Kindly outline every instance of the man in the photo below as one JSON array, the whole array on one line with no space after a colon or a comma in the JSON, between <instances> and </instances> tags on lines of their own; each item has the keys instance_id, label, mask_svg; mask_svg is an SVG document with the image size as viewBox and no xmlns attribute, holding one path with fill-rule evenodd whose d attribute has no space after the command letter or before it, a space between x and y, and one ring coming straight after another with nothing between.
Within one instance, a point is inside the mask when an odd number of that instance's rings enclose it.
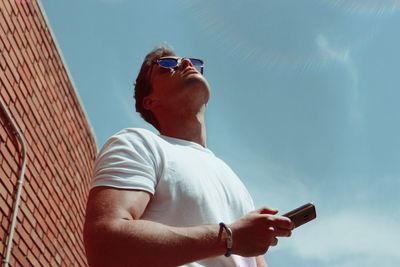
<instances>
[{"instance_id":1,"label":"man","mask_svg":"<svg viewBox=\"0 0 400 267\"><path fill-rule=\"evenodd\" d=\"M271 247L277 244L277 237L291 235L292 223L288 218L275 215L277 210L266 208L255 210L250 195L239 179L227 165L206 148L206 133L204 114L210 95L209 85L203 75L203 64L201 60L176 57L172 50L166 47L160 47L150 52L145 58L135 84L136 109L140 112L143 118L159 130L160 136L146 130L131 128L123 130L110 138L99 153L95 164L92 185L88 200L84 232L85 248L90 266L190 266L194 267L207 266L267 266L262 255Z\"/></svg>"}]
</instances>

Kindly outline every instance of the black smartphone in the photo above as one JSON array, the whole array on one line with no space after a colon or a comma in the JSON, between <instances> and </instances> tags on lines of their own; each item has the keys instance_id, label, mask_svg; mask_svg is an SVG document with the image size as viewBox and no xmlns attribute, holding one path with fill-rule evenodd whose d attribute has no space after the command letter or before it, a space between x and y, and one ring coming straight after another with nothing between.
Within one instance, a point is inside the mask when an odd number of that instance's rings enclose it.
<instances>
[{"instance_id":1,"label":"black smartphone","mask_svg":"<svg viewBox=\"0 0 400 267\"><path fill-rule=\"evenodd\" d=\"M316 211L315 207L313 203L308 203L282 215L283 216L288 217L294 224L294 228L296 228L316 218Z\"/></svg>"}]
</instances>

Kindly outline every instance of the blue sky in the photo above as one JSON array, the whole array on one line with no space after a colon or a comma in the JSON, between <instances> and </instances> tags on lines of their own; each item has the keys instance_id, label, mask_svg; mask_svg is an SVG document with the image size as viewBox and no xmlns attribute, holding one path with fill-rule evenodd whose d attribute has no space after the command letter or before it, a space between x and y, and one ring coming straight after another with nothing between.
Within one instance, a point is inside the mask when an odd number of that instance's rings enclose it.
<instances>
[{"instance_id":1,"label":"blue sky","mask_svg":"<svg viewBox=\"0 0 400 267\"><path fill-rule=\"evenodd\" d=\"M179 55L203 58L205 62L205 75L211 85L212 97L207 112L208 146L237 172L249 189L257 206L268 205L285 212L306 202L315 202L319 219L296 230L291 238L280 240L279 246L272 248L266 256L271 267L306 266L353 267L358 266L369 267L376 266L391 267L400 266L400 254L397 248L400 240L400 196L400 122L399 88L400 36L400 2L393 0L283 0L219 1L181 0L177 1L79 0L61 1L41 0L96 135L98 147L102 146L107 137L125 127L141 127L152 129L135 113L132 98L132 85L145 54L160 43L168 43Z\"/></svg>"}]
</instances>

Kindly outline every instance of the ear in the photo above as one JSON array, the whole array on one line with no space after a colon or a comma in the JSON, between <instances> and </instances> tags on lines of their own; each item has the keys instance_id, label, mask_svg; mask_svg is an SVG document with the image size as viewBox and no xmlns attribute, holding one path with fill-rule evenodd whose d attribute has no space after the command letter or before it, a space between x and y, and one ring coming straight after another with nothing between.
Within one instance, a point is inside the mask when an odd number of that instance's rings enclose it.
<instances>
[{"instance_id":1,"label":"ear","mask_svg":"<svg viewBox=\"0 0 400 267\"><path fill-rule=\"evenodd\" d=\"M157 106L158 102L158 101L151 96L149 95L150 96L146 96L143 100L143 107L147 110L151 110L155 107Z\"/></svg>"}]
</instances>

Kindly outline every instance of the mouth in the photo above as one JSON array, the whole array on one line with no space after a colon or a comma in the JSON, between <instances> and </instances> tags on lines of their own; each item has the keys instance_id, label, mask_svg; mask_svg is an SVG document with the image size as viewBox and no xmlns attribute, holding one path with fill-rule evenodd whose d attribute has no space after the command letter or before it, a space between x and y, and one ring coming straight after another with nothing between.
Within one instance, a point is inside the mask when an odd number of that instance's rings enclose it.
<instances>
[{"instance_id":1,"label":"mouth","mask_svg":"<svg viewBox=\"0 0 400 267\"><path fill-rule=\"evenodd\" d=\"M182 73L182 75L198 74L199 74L199 71L196 71L198 70L192 67L187 67Z\"/></svg>"}]
</instances>

